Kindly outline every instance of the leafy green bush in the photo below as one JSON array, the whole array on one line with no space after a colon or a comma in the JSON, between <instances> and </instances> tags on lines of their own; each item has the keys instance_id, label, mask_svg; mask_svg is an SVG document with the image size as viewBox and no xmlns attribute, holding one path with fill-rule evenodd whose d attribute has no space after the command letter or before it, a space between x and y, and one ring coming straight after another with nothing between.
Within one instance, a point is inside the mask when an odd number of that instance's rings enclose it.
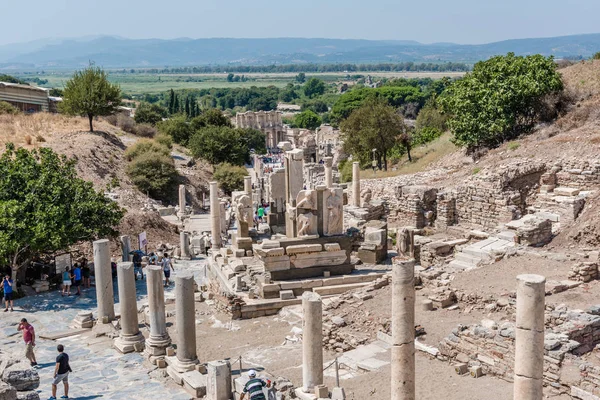
<instances>
[{"instance_id":1,"label":"leafy green bush","mask_svg":"<svg viewBox=\"0 0 600 400\"><path fill-rule=\"evenodd\" d=\"M135 122L139 124L145 123L154 126L164 118L167 116L167 109L157 104L152 104L143 102L136 108L135 115Z\"/></svg>"},{"instance_id":2,"label":"leafy green bush","mask_svg":"<svg viewBox=\"0 0 600 400\"><path fill-rule=\"evenodd\" d=\"M5 114L18 114L20 111L9 103L4 101L0 101L0 115Z\"/></svg>"},{"instance_id":3,"label":"leafy green bush","mask_svg":"<svg viewBox=\"0 0 600 400\"><path fill-rule=\"evenodd\" d=\"M169 198L175 190L178 174L171 157L162 153L150 151L139 154L133 159L127 168L127 173L136 187L143 192L154 198L163 199Z\"/></svg>"},{"instance_id":4,"label":"leafy green bush","mask_svg":"<svg viewBox=\"0 0 600 400\"><path fill-rule=\"evenodd\" d=\"M170 156L170 152L168 147L154 140L143 139L138 141L137 143L127 149L125 153L125 158L130 161L145 153L154 153L160 155L166 156Z\"/></svg>"},{"instance_id":5,"label":"leafy green bush","mask_svg":"<svg viewBox=\"0 0 600 400\"><path fill-rule=\"evenodd\" d=\"M431 142L440 137L444 133L440 129L433 127L424 127L419 130L417 130L413 137L413 145L422 145Z\"/></svg>"},{"instance_id":6,"label":"leafy green bush","mask_svg":"<svg viewBox=\"0 0 600 400\"><path fill-rule=\"evenodd\" d=\"M594 54L592 58L595 60L600 60L600 52L598 52Z\"/></svg>"},{"instance_id":7,"label":"leafy green bush","mask_svg":"<svg viewBox=\"0 0 600 400\"><path fill-rule=\"evenodd\" d=\"M239 166L235 166L229 163L221 163L215 167L213 177L219 184L221 188L225 193L230 194L235 190L239 190L243 189L244 183L244 177L248 175L246 168Z\"/></svg>"},{"instance_id":8,"label":"leafy green bush","mask_svg":"<svg viewBox=\"0 0 600 400\"><path fill-rule=\"evenodd\" d=\"M454 135L454 142L458 145L466 146L472 149L479 146L493 146L531 130L542 114L546 114L545 96L563 91L563 82L552 57L547 58L540 55L535 55L524 57L509 53L505 56L498 56L476 64L472 73L467 74L464 78L455 82L440 96L439 101L444 111L450 115L448 125Z\"/></svg>"},{"instance_id":9,"label":"leafy green bush","mask_svg":"<svg viewBox=\"0 0 600 400\"><path fill-rule=\"evenodd\" d=\"M259 153L265 152L265 136L259 131L251 129L235 129L230 127L208 126L197 131L191 138L188 146L195 158L203 158L213 165L228 162L234 165L242 165L250 160L250 148Z\"/></svg>"},{"instance_id":10,"label":"leafy green bush","mask_svg":"<svg viewBox=\"0 0 600 400\"><path fill-rule=\"evenodd\" d=\"M192 126L187 122L187 118L183 115L176 115L167 120L157 123L158 132L168 135L173 139L175 143L186 145L188 142L193 132Z\"/></svg>"},{"instance_id":11,"label":"leafy green bush","mask_svg":"<svg viewBox=\"0 0 600 400\"><path fill-rule=\"evenodd\" d=\"M306 110L295 116L294 122L296 126L300 128L314 130L320 126L322 122L321 118L316 113L311 110Z\"/></svg>"},{"instance_id":12,"label":"leafy green bush","mask_svg":"<svg viewBox=\"0 0 600 400\"><path fill-rule=\"evenodd\" d=\"M220 110L216 109L211 109L204 112L199 116L192 119L191 122L192 128L195 130L205 127L210 126L223 126L230 127L232 126L231 121L228 117L223 114Z\"/></svg>"},{"instance_id":13,"label":"leafy green bush","mask_svg":"<svg viewBox=\"0 0 600 400\"><path fill-rule=\"evenodd\" d=\"M340 177L342 183L349 182L352 180L352 161L347 160L343 160L339 163L338 168L338 170L341 176Z\"/></svg>"},{"instance_id":14,"label":"leafy green bush","mask_svg":"<svg viewBox=\"0 0 600 400\"><path fill-rule=\"evenodd\" d=\"M172 149L173 145L173 141L171 137L171 136L165 134L159 133L154 138L155 141L161 144L169 149Z\"/></svg>"},{"instance_id":15,"label":"leafy green bush","mask_svg":"<svg viewBox=\"0 0 600 400\"><path fill-rule=\"evenodd\" d=\"M438 104L434 96L428 100L424 106L420 111L416 119L415 126L417 132L425 128L434 128L443 133L447 128L447 116L441 113L437 105Z\"/></svg>"}]
</instances>

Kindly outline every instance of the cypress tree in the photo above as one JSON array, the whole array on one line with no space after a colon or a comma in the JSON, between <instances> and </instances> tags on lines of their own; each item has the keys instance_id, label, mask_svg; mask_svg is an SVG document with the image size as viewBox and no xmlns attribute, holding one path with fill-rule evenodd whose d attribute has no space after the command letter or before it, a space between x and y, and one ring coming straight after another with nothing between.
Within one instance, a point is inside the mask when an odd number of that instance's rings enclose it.
<instances>
[{"instance_id":1,"label":"cypress tree","mask_svg":"<svg viewBox=\"0 0 600 400\"><path fill-rule=\"evenodd\" d=\"M187 96L185 102L185 112L188 117L192 116L191 115L190 108L190 100L189 96Z\"/></svg>"},{"instance_id":2,"label":"cypress tree","mask_svg":"<svg viewBox=\"0 0 600 400\"><path fill-rule=\"evenodd\" d=\"M170 114L174 114L175 96L174 90L172 89L170 89L169 98L169 102L168 106L169 112Z\"/></svg>"}]
</instances>

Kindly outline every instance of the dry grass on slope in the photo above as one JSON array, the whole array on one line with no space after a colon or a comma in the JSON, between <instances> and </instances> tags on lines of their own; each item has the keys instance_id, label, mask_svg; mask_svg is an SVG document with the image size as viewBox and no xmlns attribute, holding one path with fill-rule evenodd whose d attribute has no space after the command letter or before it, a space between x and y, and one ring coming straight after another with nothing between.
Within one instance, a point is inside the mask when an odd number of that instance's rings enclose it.
<instances>
[{"instance_id":1,"label":"dry grass on slope","mask_svg":"<svg viewBox=\"0 0 600 400\"><path fill-rule=\"evenodd\" d=\"M42 143L49 143L55 140L63 134L74 132L84 132L89 130L89 123L87 119L79 117L71 117L59 114L43 113L38 113L30 115L23 114L11 115L0 115L0 153L4 148L6 143L11 142L19 147L32 148L40 147ZM94 127L96 131L115 132L115 128L103 121L94 121Z\"/></svg>"}]
</instances>

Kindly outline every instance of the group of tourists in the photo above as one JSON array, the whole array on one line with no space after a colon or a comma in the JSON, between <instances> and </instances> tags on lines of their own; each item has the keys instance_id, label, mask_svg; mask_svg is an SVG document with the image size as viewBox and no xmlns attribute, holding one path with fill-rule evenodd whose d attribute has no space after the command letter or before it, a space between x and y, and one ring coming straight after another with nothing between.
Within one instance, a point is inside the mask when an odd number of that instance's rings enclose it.
<instances>
[{"instance_id":1,"label":"group of tourists","mask_svg":"<svg viewBox=\"0 0 600 400\"><path fill-rule=\"evenodd\" d=\"M74 295L79 296L81 295L81 287L87 288L91 288L91 272L87 260L84 258L81 264L75 262L72 271L68 266L62 274L62 284L63 286L61 296L71 296L71 286L77 290Z\"/></svg>"},{"instance_id":2,"label":"group of tourists","mask_svg":"<svg viewBox=\"0 0 600 400\"><path fill-rule=\"evenodd\" d=\"M52 395L48 400L56 400L58 386L62 381L64 388L64 394L60 399L68 399L69 387L68 380L69 373L72 372L69 362L69 356L64 351L64 346L60 343L57 347L58 354L54 368L53 379L51 386ZM26 318L22 318L17 328L18 331L22 333L25 344L25 356L29 361L32 368L37 368L38 364L35 355L34 349L36 345L35 341L36 337L34 327L28 322Z\"/></svg>"}]
</instances>

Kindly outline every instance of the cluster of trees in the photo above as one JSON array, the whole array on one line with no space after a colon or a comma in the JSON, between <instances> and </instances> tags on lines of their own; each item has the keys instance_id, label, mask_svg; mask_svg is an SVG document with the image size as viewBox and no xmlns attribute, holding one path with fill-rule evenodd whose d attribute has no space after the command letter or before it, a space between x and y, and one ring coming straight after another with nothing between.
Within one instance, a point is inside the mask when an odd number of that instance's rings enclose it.
<instances>
[{"instance_id":1,"label":"cluster of trees","mask_svg":"<svg viewBox=\"0 0 600 400\"><path fill-rule=\"evenodd\" d=\"M169 96L167 100L167 107L169 115L180 114L178 113L184 114L190 118L193 118L200 115L200 107L193 94L187 93L177 94L172 88L169 92Z\"/></svg>"},{"instance_id":2,"label":"cluster of trees","mask_svg":"<svg viewBox=\"0 0 600 400\"><path fill-rule=\"evenodd\" d=\"M328 64L299 64L246 66L242 65L204 66L166 68L160 69L155 68L122 70L122 72L139 73L187 74L192 73L196 74L205 73L294 73L352 72L386 72L390 71L397 72L423 71L444 72L462 72L469 71L471 67L467 64L450 62L438 63L427 63L401 62L399 63L385 63L363 64L342 63Z\"/></svg>"},{"instance_id":3,"label":"cluster of trees","mask_svg":"<svg viewBox=\"0 0 600 400\"><path fill-rule=\"evenodd\" d=\"M243 75L234 75L233 73L229 73L227 77L227 81L230 82L246 82L247 80L247 78Z\"/></svg>"},{"instance_id":4,"label":"cluster of trees","mask_svg":"<svg viewBox=\"0 0 600 400\"><path fill-rule=\"evenodd\" d=\"M385 86L376 89L358 88L342 95L331 110L331 118L340 122L345 149L364 165L368 164L375 149L375 157L380 167L385 169L390 152L410 155L411 147L433 141L448 129L453 133L453 142L470 150L479 147L491 147L531 131L538 122L555 118L560 110L563 84L553 58L537 55L522 57L510 53L505 56L499 56L477 63L471 73L456 81L419 82L403 80L388 81ZM406 104L411 104L419 110L414 129L409 129L403 122L401 114L407 115Z\"/></svg>"},{"instance_id":5,"label":"cluster of trees","mask_svg":"<svg viewBox=\"0 0 600 400\"><path fill-rule=\"evenodd\" d=\"M454 136L455 143L472 149L481 146L493 146L522 134L530 131L539 120L555 118L557 110L552 108L545 100L548 96L555 95L563 90L563 84L552 56L547 58L541 55L517 56L512 52L504 56L498 56L476 64L473 71L447 88L439 98L439 102L443 111L449 115L448 125Z\"/></svg>"},{"instance_id":6,"label":"cluster of trees","mask_svg":"<svg viewBox=\"0 0 600 400\"><path fill-rule=\"evenodd\" d=\"M17 268L29 258L40 253L51 253L67 248L76 243L116 235L116 228L124 215L124 211L100 191L96 191L90 183L79 178L75 169L75 160L55 153L50 148L42 148L30 151L21 148L17 150L10 142L0 158L0 264L12 265L14 280Z\"/></svg>"}]
</instances>

